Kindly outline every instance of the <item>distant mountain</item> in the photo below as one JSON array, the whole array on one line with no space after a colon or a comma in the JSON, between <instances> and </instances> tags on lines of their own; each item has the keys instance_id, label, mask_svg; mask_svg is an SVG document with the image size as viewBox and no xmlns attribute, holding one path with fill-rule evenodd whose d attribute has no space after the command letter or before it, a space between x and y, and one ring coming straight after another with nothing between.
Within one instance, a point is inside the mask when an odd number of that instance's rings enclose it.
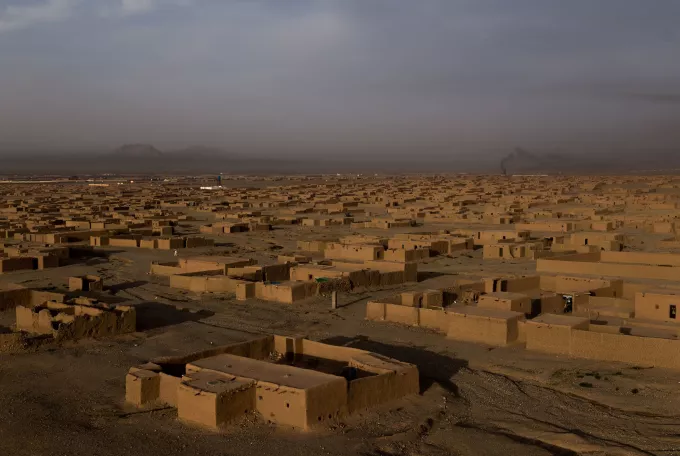
<instances>
[{"instance_id":1,"label":"distant mountain","mask_svg":"<svg viewBox=\"0 0 680 456\"><path fill-rule=\"evenodd\" d=\"M501 159L499 164L501 171L511 174L534 173L581 173L592 174L635 173L642 170L660 172L664 170L674 170L680 166L680 152L671 148L666 149L638 150L621 150L604 154L582 152L556 153L538 153L530 152L517 147L515 150Z\"/></svg>"},{"instance_id":2,"label":"distant mountain","mask_svg":"<svg viewBox=\"0 0 680 456\"><path fill-rule=\"evenodd\" d=\"M128 144L120 147L111 152L112 156L113 155L132 158L155 158L162 157L163 153L152 145L148 144Z\"/></svg>"},{"instance_id":3,"label":"distant mountain","mask_svg":"<svg viewBox=\"0 0 680 456\"><path fill-rule=\"evenodd\" d=\"M95 149L90 152L12 153L0 152L0 175L16 173L58 174L67 175L98 173L179 174L227 173L262 174L329 173L364 173L435 172L462 172L499 173L499 163L510 174L535 173L581 173L604 174L616 173L677 171L680 167L680 151L674 149L640 150L624 150L605 154L582 151L552 153L528 151L518 148L505 157L489 154L458 153L454 156L396 155L388 159L358 152L315 156L301 156L284 149L253 154L225 151L220 149L198 145L175 151L162 151L150 144L128 144L107 152Z\"/></svg>"}]
</instances>

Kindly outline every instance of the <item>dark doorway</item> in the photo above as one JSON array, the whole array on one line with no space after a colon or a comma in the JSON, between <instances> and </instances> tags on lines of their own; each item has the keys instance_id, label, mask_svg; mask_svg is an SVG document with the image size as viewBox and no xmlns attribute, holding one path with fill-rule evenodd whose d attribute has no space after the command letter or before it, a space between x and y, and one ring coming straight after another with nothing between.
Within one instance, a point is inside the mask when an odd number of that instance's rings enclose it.
<instances>
[{"instance_id":1,"label":"dark doorway","mask_svg":"<svg viewBox=\"0 0 680 456\"><path fill-rule=\"evenodd\" d=\"M676 309L676 305L670 305L669 312L669 318L674 319L676 319L677 310Z\"/></svg>"}]
</instances>

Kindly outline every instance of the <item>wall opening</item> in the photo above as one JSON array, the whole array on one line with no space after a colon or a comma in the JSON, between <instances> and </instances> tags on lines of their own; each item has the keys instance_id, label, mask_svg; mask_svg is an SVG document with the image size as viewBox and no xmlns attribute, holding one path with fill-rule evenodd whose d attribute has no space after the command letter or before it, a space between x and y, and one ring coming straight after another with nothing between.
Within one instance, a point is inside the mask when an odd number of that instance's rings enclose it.
<instances>
[{"instance_id":1,"label":"wall opening","mask_svg":"<svg viewBox=\"0 0 680 456\"><path fill-rule=\"evenodd\" d=\"M503 256L503 248L499 248L499 257L502 258Z\"/></svg>"},{"instance_id":2,"label":"wall opening","mask_svg":"<svg viewBox=\"0 0 680 456\"><path fill-rule=\"evenodd\" d=\"M676 319L677 312L676 307L676 305L672 304L669 308L669 318L674 319Z\"/></svg>"}]
</instances>

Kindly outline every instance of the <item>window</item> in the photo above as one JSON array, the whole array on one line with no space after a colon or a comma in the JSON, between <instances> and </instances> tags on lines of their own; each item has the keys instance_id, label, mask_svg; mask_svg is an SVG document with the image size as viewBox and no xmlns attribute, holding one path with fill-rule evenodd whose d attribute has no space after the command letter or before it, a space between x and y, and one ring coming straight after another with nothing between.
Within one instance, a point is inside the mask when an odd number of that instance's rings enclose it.
<instances>
[{"instance_id":1,"label":"window","mask_svg":"<svg viewBox=\"0 0 680 456\"><path fill-rule=\"evenodd\" d=\"M585 245L588 245L588 240L586 237L585 241Z\"/></svg>"},{"instance_id":2,"label":"window","mask_svg":"<svg viewBox=\"0 0 680 456\"><path fill-rule=\"evenodd\" d=\"M676 314L677 310L676 309L676 305L670 305L669 312L669 318L674 319L676 319Z\"/></svg>"}]
</instances>

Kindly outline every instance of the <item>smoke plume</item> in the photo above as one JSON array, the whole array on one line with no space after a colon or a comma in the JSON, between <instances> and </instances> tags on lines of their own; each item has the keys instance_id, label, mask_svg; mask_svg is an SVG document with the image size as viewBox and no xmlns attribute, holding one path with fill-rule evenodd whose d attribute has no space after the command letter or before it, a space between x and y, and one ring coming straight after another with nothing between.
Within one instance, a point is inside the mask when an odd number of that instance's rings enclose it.
<instances>
[{"instance_id":1,"label":"smoke plume","mask_svg":"<svg viewBox=\"0 0 680 456\"><path fill-rule=\"evenodd\" d=\"M539 155L518 147L512 152L501 159L500 166L503 175L507 175L510 167L527 171L555 171L564 165L565 156L558 153L543 154Z\"/></svg>"}]
</instances>

